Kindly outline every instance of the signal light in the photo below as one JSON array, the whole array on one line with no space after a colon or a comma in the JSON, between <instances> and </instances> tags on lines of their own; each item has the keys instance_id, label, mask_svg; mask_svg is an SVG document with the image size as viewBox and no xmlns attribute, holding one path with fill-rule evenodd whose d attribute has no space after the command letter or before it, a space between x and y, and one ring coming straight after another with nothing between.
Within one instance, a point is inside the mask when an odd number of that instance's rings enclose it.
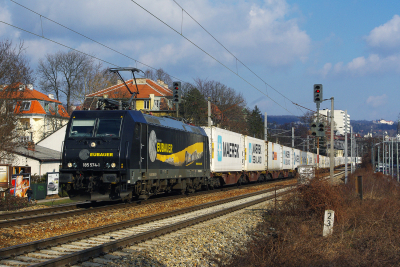
<instances>
[{"instance_id":1,"label":"signal light","mask_svg":"<svg viewBox=\"0 0 400 267\"><path fill-rule=\"evenodd\" d=\"M323 96L323 88L322 84L314 84L314 102L317 103L317 104L322 102Z\"/></svg>"},{"instance_id":2,"label":"signal light","mask_svg":"<svg viewBox=\"0 0 400 267\"><path fill-rule=\"evenodd\" d=\"M181 82L173 82L173 101L176 103L180 103L181 101Z\"/></svg>"},{"instance_id":3,"label":"signal light","mask_svg":"<svg viewBox=\"0 0 400 267\"><path fill-rule=\"evenodd\" d=\"M325 124L321 122L322 123L319 123L318 127L317 136L321 137L325 136Z\"/></svg>"},{"instance_id":4,"label":"signal light","mask_svg":"<svg viewBox=\"0 0 400 267\"><path fill-rule=\"evenodd\" d=\"M317 136L317 127L316 123L313 123L311 126L311 130L310 128L311 132L311 135L316 136Z\"/></svg>"}]
</instances>

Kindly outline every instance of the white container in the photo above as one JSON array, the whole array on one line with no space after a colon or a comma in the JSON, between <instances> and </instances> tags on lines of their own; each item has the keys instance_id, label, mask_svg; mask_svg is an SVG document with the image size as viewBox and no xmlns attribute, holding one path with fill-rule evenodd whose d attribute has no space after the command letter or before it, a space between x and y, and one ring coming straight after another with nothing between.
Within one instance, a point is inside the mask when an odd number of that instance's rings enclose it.
<instances>
[{"instance_id":1,"label":"white container","mask_svg":"<svg viewBox=\"0 0 400 267\"><path fill-rule=\"evenodd\" d=\"M307 157L307 152L302 151L301 154L301 165L306 165L308 164Z\"/></svg>"},{"instance_id":2,"label":"white container","mask_svg":"<svg viewBox=\"0 0 400 267\"><path fill-rule=\"evenodd\" d=\"M244 137L240 134L236 133L226 130L215 127L202 127L205 131L209 138L209 143L211 155L211 162L210 166L211 172L225 172L242 171L244 168Z\"/></svg>"},{"instance_id":3,"label":"white container","mask_svg":"<svg viewBox=\"0 0 400 267\"><path fill-rule=\"evenodd\" d=\"M266 141L247 136L246 135L244 139L245 141L245 165L244 169L247 171L264 171L265 169L265 142Z\"/></svg>"},{"instance_id":4,"label":"white container","mask_svg":"<svg viewBox=\"0 0 400 267\"><path fill-rule=\"evenodd\" d=\"M293 168L291 169L296 169L300 164L301 166L301 151L298 149L293 149Z\"/></svg>"},{"instance_id":5,"label":"white container","mask_svg":"<svg viewBox=\"0 0 400 267\"><path fill-rule=\"evenodd\" d=\"M307 165L311 165L315 166L314 159L314 154L310 152L307 152Z\"/></svg>"},{"instance_id":6,"label":"white container","mask_svg":"<svg viewBox=\"0 0 400 267\"><path fill-rule=\"evenodd\" d=\"M289 170L293 168L293 153L292 148L284 146L282 146L283 154L282 153L283 161L283 170Z\"/></svg>"},{"instance_id":7,"label":"white container","mask_svg":"<svg viewBox=\"0 0 400 267\"><path fill-rule=\"evenodd\" d=\"M278 144L270 142L268 142L268 170L271 171L275 171L282 170L282 146Z\"/></svg>"}]
</instances>

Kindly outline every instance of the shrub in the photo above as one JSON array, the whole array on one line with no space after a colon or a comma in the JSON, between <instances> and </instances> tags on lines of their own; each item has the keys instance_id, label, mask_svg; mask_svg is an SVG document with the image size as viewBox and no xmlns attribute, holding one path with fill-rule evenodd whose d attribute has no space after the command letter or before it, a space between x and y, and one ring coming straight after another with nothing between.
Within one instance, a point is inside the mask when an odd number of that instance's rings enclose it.
<instances>
[{"instance_id":1,"label":"shrub","mask_svg":"<svg viewBox=\"0 0 400 267\"><path fill-rule=\"evenodd\" d=\"M353 175L349 175L349 183L333 186L326 182L316 178L309 186L298 187L296 193L286 198L278 207L276 211L272 210L265 213L263 222L252 232L253 238L246 248L240 251L230 260L225 259L225 266L397 266L400 261L400 234L400 223L400 185L391 177L363 169L358 171ZM335 211L335 220L333 234L328 237L322 237L324 210L331 209ZM360 200L355 191L355 180L361 174L363 178L364 199Z\"/></svg>"},{"instance_id":2,"label":"shrub","mask_svg":"<svg viewBox=\"0 0 400 267\"><path fill-rule=\"evenodd\" d=\"M9 194L7 191L4 198L0 198L0 210L3 211L9 211L16 210L29 206L28 200L27 198L17 197Z\"/></svg>"}]
</instances>

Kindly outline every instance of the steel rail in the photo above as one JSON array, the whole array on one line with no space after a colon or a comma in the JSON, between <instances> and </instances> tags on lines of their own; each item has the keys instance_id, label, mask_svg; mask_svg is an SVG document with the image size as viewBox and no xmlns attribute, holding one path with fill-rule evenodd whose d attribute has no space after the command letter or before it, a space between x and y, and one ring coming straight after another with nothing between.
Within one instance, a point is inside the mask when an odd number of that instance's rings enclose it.
<instances>
[{"instance_id":1,"label":"steel rail","mask_svg":"<svg viewBox=\"0 0 400 267\"><path fill-rule=\"evenodd\" d=\"M216 201L176 210L130 220L108 225L67 234L22 244L0 249L0 259L5 259L10 257L19 255L48 247L57 245L77 240L77 239L86 238L100 234L125 228L158 220L182 214L189 212L206 208L249 197L274 191L276 188L271 188L238 196ZM287 185L285 186L280 186L280 188L288 187L293 185Z\"/></svg>"},{"instance_id":2,"label":"steel rail","mask_svg":"<svg viewBox=\"0 0 400 267\"><path fill-rule=\"evenodd\" d=\"M76 205L56 207L27 211L15 212L13 217L13 212L2 214L0 216L0 228L11 227L18 225L25 225L31 223L57 219L90 213L99 212L115 209L131 207L142 204L148 204L188 197L185 195L173 195L168 197L153 198L143 201L138 201L130 203L119 203L100 207L82 208L78 209L76 208L79 204ZM236 186L232 186L206 191L201 191L190 194L189 196L195 196L223 191L238 189ZM261 185L258 183L254 183L239 186L240 189ZM273 180L272 182L281 182ZM47 213L49 214L42 214Z\"/></svg>"},{"instance_id":3,"label":"steel rail","mask_svg":"<svg viewBox=\"0 0 400 267\"><path fill-rule=\"evenodd\" d=\"M40 267L47 266L60 266L75 263L79 261L85 261L92 257L97 257L105 253L133 244L143 242L146 240L150 239L184 228L233 212L248 207L273 199L289 193L291 193L287 191L280 193L271 195L246 203L240 204L234 207L230 207L226 209L212 213L189 219L142 233L130 236L94 247L73 253L43 262L32 265L30 266Z\"/></svg>"}]
</instances>

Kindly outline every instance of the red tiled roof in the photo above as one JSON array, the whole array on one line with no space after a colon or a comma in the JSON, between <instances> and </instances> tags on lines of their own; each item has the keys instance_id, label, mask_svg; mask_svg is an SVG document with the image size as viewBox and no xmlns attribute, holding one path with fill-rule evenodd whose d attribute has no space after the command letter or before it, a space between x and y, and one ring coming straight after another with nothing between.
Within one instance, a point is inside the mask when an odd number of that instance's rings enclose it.
<instances>
[{"instance_id":1,"label":"red tiled roof","mask_svg":"<svg viewBox=\"0 0 400 267\"><path fill-rule=\"evenodd\" d=\"M0 98L3 99L8 99L29 100L43 100L60 104L62 103L59 100L51 99L45 94L38 91L34 89L30 90L31 89L26 88L23 90L12 90L14 91L7 90L7 87L1 91L0 92Z\"/></svg>"},{"instance_id":2,"label":"red tiled roof","mask_svg":"<svg viewBox=\"0 0 400 267\"><path fill-rule=\"evenodd\" d=\"M19 100L16 105L14 111L15 113L24 114L41 114L45 115L46 113L43 106L39 102L38 100L55 103L57 111L60 116L65 118L69 118L68 114L60 101L54 99L50 99L47 95L38 91L34 89L30 89L25 86L23 90L9 90L8 91L9 87L5 87L4 89L0 91L0 99L10 99ZM29 101L31 102L29 110L21 110L21 101ZM55 110L49 108L49 114L57 116Z\"/></svg>"},{"instance_id":3,"label":"red tiled roof","mask_svg":"<svg viewBox=\"0 0 400 267\"><path fill-rule=\"evenodd\" d=\"M145 79L146 83L144 84L138 84L139 93L136 98L149 98L151 93L157 96L172 96L172 90L164 87L160 85L149 79ZM85 96L88 97L101 97L104 95L108 95L108 98L130 98L131 94L123 83L121 83ZM126 82L131 92L137 92L136 86L133 79L126 81Z\"/></svg>"}]
</instances>

